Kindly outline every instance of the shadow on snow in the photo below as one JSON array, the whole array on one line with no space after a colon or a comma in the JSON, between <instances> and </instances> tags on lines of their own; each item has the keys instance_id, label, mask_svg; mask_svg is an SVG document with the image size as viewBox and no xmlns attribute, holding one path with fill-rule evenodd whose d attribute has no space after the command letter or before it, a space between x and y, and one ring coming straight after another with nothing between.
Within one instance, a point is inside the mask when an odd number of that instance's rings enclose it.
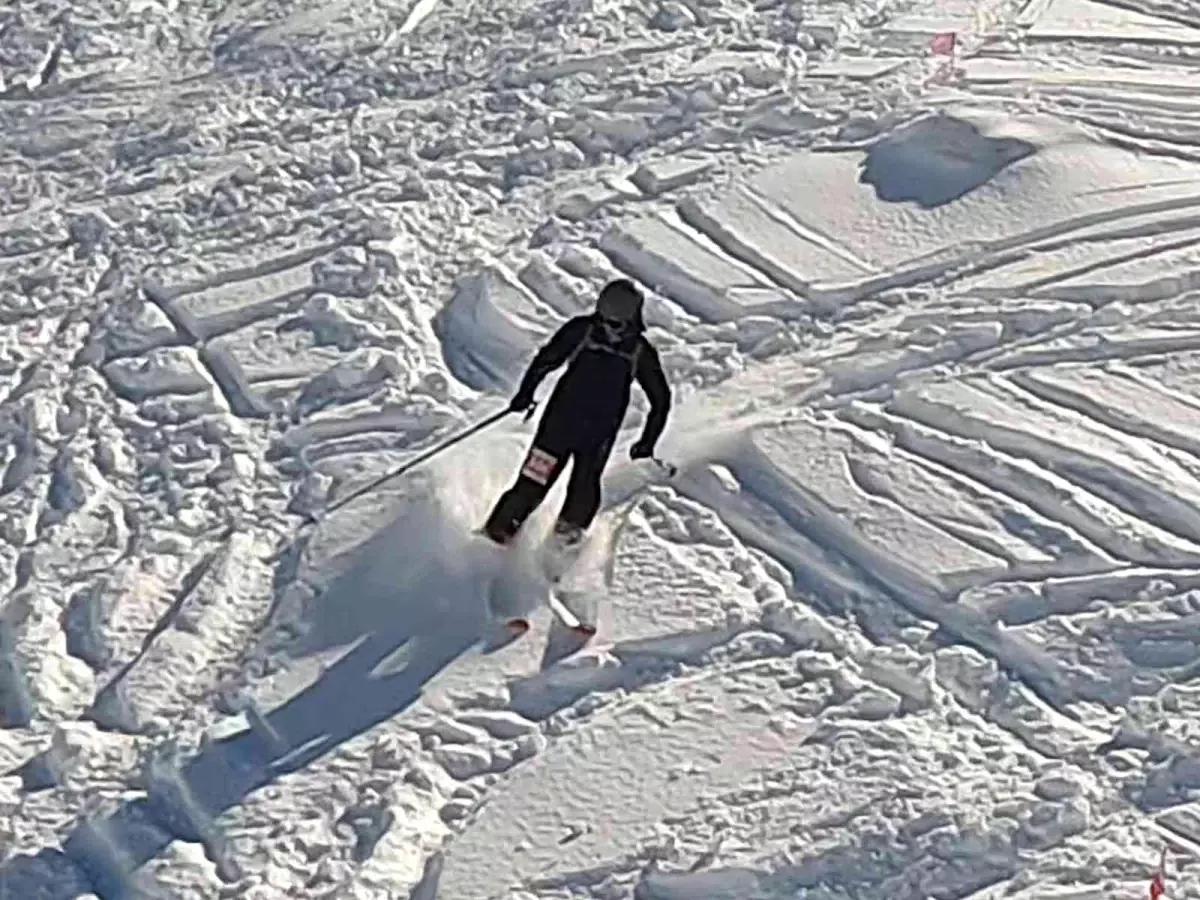
<instances>
[{"instance_id":1,"label":"shadow on snow","mask_svg":"<svg viewBox=\"0 0 1200 900\"><path fill-rule=\"evenodd\" d=\"M524 440L518 436L511 447L495 436L486 447L461 447L441 484L421 489L409 480L401 512L386 526L376 531L361 508L347 509L347 526L322 537L322 544L349 543L348 549L308 547L307 571L338 573L293 616L303 632L287 654L295 659L347 647L351 649L318 675L313 682L265 714L265 725L208 743L182 767L160 770L146 796L126 802L106 816L87 817L66 836L62 850L48 849L0 862L0 897L72 900L91 893L105 900L159 898L153 887L140 884L134 873L178 840L202 842L222 877L232 879L213 819L281 776L300 770L341 744L410 707L434 677L486 638L484 593L506 553L470 533L519 460ZM606 476L606 507L624 502L655 476L642 466L618 462ZM536 531L539 517L552 516L560 498L552 491L543 508L526 526ZM302 581L288 576L293 588Z\"/></svg>"},{"instance_id":2,"label":"shadow on snow","mask_svg":"<svg viewBox=\"0 0 1200 900\"><path fill-rule=\"evenodd\" d=\"M860 174L860 183L872 185L880 201L901 203L912 202L925 209L931 209L950 203L986 184L1006 168L1036 152L1034 145L1020 139L985 135L976 124L940 112L903 127L874 143L867 152Z\"/></svg>"},{"instance_id":3,"label":"shadow on snow","mask_svg":"<svg viewBox=\"0 0 1200 900\"><path fill-rule=\"evenodd\" d=\"M470 534L437 497L429 494L405 501L406 510L390 525L345 555L346 566L307 606L302 615L304 632L298 643L301 655L349 645L351 649L302 690L264 715L265 725L208 744L192 759L158 780L146 797L127 802L110 815L79 824L58 850L12 858L0 866L0 896L71 900L92 891L104 900L146 895L133 883L132 874L178 839L200 841L221 869L220 839L210 821L282 775L299 770L355 736L403 711L419 698L425 685L448 665L478 644L484 633L484 590L499 552ZM381 667L391 657L401 661Z\"/></svg>"}]
</instances>

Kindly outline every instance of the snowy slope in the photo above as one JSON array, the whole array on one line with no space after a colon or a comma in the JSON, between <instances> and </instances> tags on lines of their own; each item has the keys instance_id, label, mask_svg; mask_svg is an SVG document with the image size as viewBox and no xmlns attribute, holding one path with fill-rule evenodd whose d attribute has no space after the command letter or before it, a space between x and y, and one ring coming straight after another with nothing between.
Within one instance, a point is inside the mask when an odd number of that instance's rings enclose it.
<instances>
[{"instance_id":1,"label":"snowy slope","mask_svg":"<svg viewBox=\"0 0 1200 900\"><path fill-rule=\"evenodd\" d=\"M1178 0L917 0L894 2L472 0L15 4L0 10L0 898L675 900L1102 898L1141 896L1165 847L1169 898L1200 897L1200 282L1200 17ZM626 459L645 405L637 391L578 585L601 627L588 650L554 661L549 612L526 590L534 631L499 649L480 645L485 591L505 559L471 535L517 467L533 427L512 416L323 518L330 504L501 408L536 345L617 274L637 279L677 402L659 452L679 474ZM930 37L955 30L959 57L930 57ZM560 487L530 525L535 536L553 516Z\"/></svg>"}]
</instances>

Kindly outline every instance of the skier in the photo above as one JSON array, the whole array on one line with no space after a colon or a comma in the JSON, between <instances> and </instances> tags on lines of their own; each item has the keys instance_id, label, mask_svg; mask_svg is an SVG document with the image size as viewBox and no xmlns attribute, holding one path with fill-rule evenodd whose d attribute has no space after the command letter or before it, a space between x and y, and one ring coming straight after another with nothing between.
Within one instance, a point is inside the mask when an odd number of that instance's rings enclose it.
<instances>
[{"instance_id":1,"label":"skier","mask_svg":"<svg viewBox=\"0 0 1200 900\"><path fill-rule=\"evenodd\" d=\"M631 459L650 458L665 426L672 399L657 352L644 335L641 294L632 282L619 278L607 284L599 294L594 313L572 318L535 354L508 409L520 413L533 406L535 390L547 374L565 364L567 369L555 387L515 483L499 497L483 529L486 535L501 545L510 542L530 514L539 506L572 457L573 464L566 495L554 529L556 538L565 544L579 543L600 507L600 479L627 409L632 381L636 379L651 404L640 438L630 449Z\"/></svg>"}]
</instances>

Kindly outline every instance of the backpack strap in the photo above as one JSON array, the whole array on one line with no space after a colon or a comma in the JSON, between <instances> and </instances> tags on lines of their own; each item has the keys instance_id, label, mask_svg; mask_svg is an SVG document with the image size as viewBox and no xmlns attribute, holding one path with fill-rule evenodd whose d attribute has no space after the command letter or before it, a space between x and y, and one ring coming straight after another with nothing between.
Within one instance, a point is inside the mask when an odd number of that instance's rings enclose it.
<instances>
[{"instance_id":1,"label":"backpack strap","mask_svg":"<svg viewBox=\"0 0 1200 900\"><path fill-rule=\"evenodd\" d=\"M638 362L643 346L643 342L640 335L639 335L632 352L629 357L631 365L631 374L636 377Z\"/></svg>"},{"instance_id":2,"label":"backpack strap","mask_svg":"<svg viewBox=\"0 0 1200 900\"><path fill-rule=\"evenodd\" d=\"M633 349L627 353L595 339L596 322L591 322L582 338L572 351L567 360L566 365L570 366L585 349L592 349L620 357L629 361L631 378L636 374L638 362L642 348L642 342L640 334L636 338Z\"/></svg>"},{"instance_id":3,"label":"backpack strap","mask_svg":"<svg viewBox=\"0 0 1200 900\"><path fill-rule=\"evenodd\" d=\"M591 322L588 327L583 336L571 352L567 359L566 365L568 367L573 364L582 351L588 346L592 339L595 323Z\"/></svg>"}]
</instances>

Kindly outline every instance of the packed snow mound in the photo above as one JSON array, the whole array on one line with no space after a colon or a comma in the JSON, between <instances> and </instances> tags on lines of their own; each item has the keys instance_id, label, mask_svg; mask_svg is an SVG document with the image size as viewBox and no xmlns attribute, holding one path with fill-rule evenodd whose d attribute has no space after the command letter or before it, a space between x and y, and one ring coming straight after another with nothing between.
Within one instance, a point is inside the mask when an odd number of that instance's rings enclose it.
<instances>
[{"instance_id":1,"label":"packed snow mound","mask_svg":"<svg viewBox=\"0 0 1200 900\"><path fill-rule=\"evenodd\" d=\"M1035 153L1036 145L1024 139L987 134L977 123L943 113L938 113L904 127L880 140L870 148L863 163L860 181L873 186L879 199L890 202L914 202L923 208L930 209L953 201L986 183L1008 166Z\"/></svg>"},{"instance_id":2,"label":"packed snow mound","mask_svg":"<svg viewBox=\"0 0 1200 900\"><path fill-rule=\"evenodd\" d=\"M692 309L702 289L728 299L744 294L745 270L761 273L822 309L842 306L886 289L935 280L964 267L990 267L1024 255L1098 239L1155 234L1187 217L1200 202L1200 169L1194 162L1136 153L1099 140L1081 128L1051 116L1017 116L965 107L948 109L903 125L862 151L801 153L719 190L682 199L676 209L683 226L649 228L656 220L669 225L670 216L658 214L620 225L625 246L635 242L641 253L624 252L618 262L633 276L661 286L668 297ZM713 265L714 251L723 258L723 267Z\"/></svg>"},{"instance_id":3,"label":"packed snow mound","mask_svg":"<svg viewBox=\"0 0 1200 900\"><path fill-rule=\"evenodd\" d=\"M434 320L434 327L441 339L448 367L455 377L471 387L481 390L496 389L507 391L515 384L533 352L551 333L546 324L561 318L500 266L487 265L461 281L456 291Z\"/></svg>"}]
</instances>

